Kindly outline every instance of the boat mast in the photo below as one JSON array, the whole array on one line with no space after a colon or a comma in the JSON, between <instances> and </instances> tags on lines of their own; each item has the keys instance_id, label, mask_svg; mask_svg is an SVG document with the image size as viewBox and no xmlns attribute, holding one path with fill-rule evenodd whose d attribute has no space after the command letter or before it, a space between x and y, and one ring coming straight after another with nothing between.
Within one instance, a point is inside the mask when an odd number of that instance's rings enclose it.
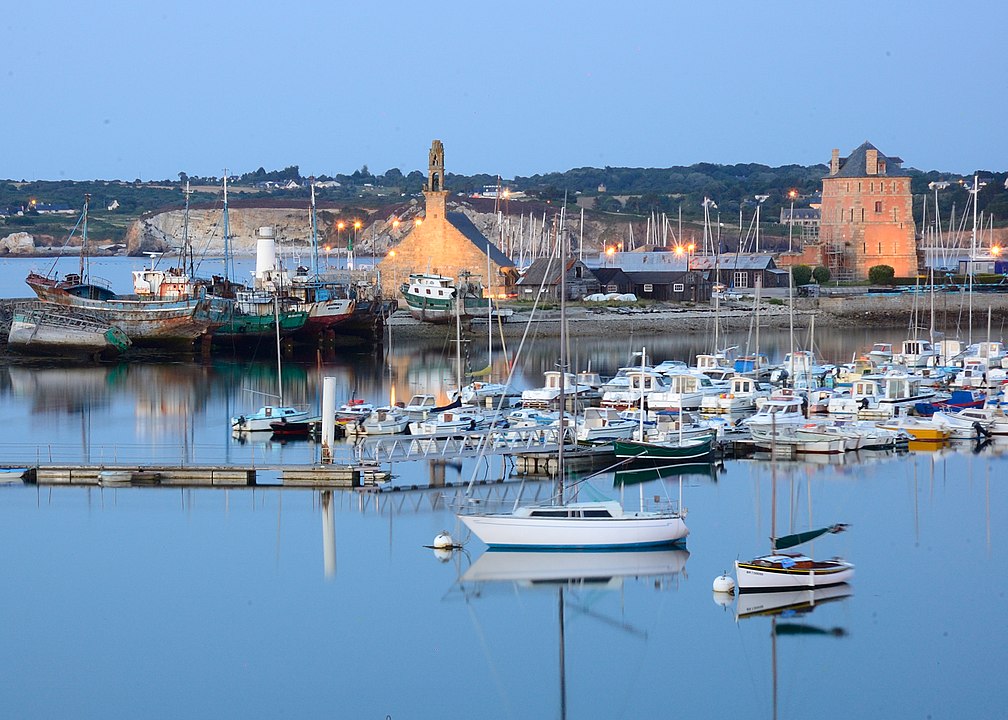
<instances>
[{"instance_id":1,"label":"boat mast","mask_svg":"<svg viewBox=\"0 0 1008 720\"><path fill-rule=\"evenodd\" d=\"M566 384L567 361L566 346L567 340L565 311L566 307L566 263L562 251L561 239L562 231L558 230L555 248L559 257L560 273L560 355L559 360L561 400L559 410L559 426L558 463L557 467L559 488L559 503L564 504L564 461Z\"/></svg>"},{"instance_id":2,"label":"boat mast","mask_svg":"<svg viewBox=\"0 0 1008 720\"><path fill-rule=\"evenodd\" d=\"M90 197L90 193L86 193L83 212L83 221L81 247L79 266L80 283L85 283L87 279L86 265L87 229Z\"/></svg>"},{"instance_id":3,"label":"boat mast","mask_svg":"<svg viewBox=\"0 0 1008 720\"><path fill-rule=\"evenodd\" d=\"M224 242L223 244L224 256L223 260L224 264L224 274L226 282L232 278L229 240L230 239L227 182L227 170L225 167L223 182L223 224Z\"/></svg>"},{"instance_id":4,"label":"boat mast","mask_svg":"<svg viewBox=\"0 0 1008 720\"><path fill-rule=\"evenodd\" d=\"M313 273L317 284L319 278L319 272L317 232L316 207L314 177L311 182L311 214L312 250Z\"/></svg>"},{"instance_id":5,"label":"boat mast","mask_svg":"<svg viewBox=\"0 0 1008 720\"><path fill-rule=\"evenodd\" d=\"M185 188L183 192L185 199L183 223L183 240L181 264L182 271L191 276L195 273L189 236L189 221L190 199L192 192L190 189L190 182L187 178Z\"/></svg>"},{"instance_id":6,"label":"boat mast","mask_svg":"<svg viewBox=\"0 0 1008 720\"><path fill-rule=\"evenodd\" d=\"M278 386L279 406L284 407L283 396L282 378L281 355L280 328L279 307L278 297L279 293L274 293L274 305L276 333L277 365L278 379Z\"/></svg>"}]
</instances>

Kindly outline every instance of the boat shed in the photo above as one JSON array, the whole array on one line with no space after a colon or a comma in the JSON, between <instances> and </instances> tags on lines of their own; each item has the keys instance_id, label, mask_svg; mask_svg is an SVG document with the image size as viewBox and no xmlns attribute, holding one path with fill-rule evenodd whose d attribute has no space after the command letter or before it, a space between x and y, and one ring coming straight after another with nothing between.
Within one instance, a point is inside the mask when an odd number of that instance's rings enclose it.
<instances>
[{"instance_id":1,"label":"boat shed","mask_svg":"<svg viewBox=\"0 0 1008 720\"><path fill-rule=\"evenodd\" d=\"M518 281L516 289L519 299L534 299L537 291L541 286L543 297L559 300L561 274L559 262L556 258L538 258ZM576 257L571 256L567 259L565 280L567 299L581 299L588 295L600 292L600 284L597 277L587 265Z\"/></svg>"},{"instance_id":2,"label":"boat shed","mask_svg":"<svg viewBox=\"0 0 1008 720\"><path fill-rule=\"evenodd\" d=\"M700 271L666 270L627 271L621 268L608 267L594 269L603 293L632 293L640 299L680 302L709 302L712 291L712 284L709 273Z\"/></svg>"},{"instance_id":3,"label":"boat shed","mask_svg":"<svg viewBox=\"0 0 1008 720\"><path fill-rule=\"evenodd\" d=\"M788 271L777 268L772 255L764 253L755 254L723 253L716 258L709 255L693 256L690 261L690 270L707 271L713 280L722 283L735 290L746 290L756 287L757 278L764 288L788 287Z\"/></svg>"}]
</instances>

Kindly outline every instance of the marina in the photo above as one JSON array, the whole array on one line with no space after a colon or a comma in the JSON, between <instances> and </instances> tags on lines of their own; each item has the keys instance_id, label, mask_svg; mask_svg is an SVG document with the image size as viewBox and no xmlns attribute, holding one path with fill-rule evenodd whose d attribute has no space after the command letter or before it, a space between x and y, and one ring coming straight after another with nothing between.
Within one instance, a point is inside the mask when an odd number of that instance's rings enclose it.
<instances>
[{"instance_id":1,"label":"marina","mask_svg":"<svg viewBox=\"0 0 1008 720\"><path fill-rule=\"evenodd\" d=\"M1003 50L1008 4L855 3L837 4L297 3L142 3L11 7L4 20L4 150L0 170L0 531L5 618L0 623L0 705L3 717L47 720L359 718L363 720L982 719L1008 716L998 690L1008 655L1004 616L1008 546L1008 183Z\"/></svg>"}]
</instances>

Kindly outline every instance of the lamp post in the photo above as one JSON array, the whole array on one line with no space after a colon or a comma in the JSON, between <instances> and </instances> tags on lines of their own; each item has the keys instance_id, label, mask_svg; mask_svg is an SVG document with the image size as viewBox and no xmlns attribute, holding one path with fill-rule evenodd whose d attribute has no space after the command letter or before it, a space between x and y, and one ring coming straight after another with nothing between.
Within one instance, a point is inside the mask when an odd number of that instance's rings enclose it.
<instances>
[{"instance_id":1,"label":"lamp post","mask_svg":"<svg viewBox=\"0 0 1008 720\"><path fill-rule=\"evenodd\" d=\"M393 271L393 288L397 288L397 264L395 260L396 255L396 251L393 249L389 251L388 256L392 261Z\"/></svg>"},{"instance_id":2,"label":"lamp post","mask_svg":"<svg viewBox=\"0 0 1008 720\"><path fill-rule=\"evenodd\" d=\"M353 231L354 229L352 243L348 235L348 264L350 269L353 270L353 256L354 248L357 244L358 239L357 234L362 225L361 220L355 220L353 224Z\"/></svg>"},{"instance_id":3,"label":"lamp post","mask_svg":"<svg viewBox=\"0 0 1008 720\"><path fill-rule=\"evenodd\" d=\"M758 202L757 207L755 225L756 223L755 232L755 253L759 254L759 233L760 213L762 204L769 198L769 195L756 195L755 198Z\"/></svg>"},{"instance_id":4,"label":"lamp post","mask_svg":"<svg viewBox=\"0 0 1008 720\"><path fill-rule=\"evenodd\" d=\"M793 228L793 216L794 202L798 194L796 189L790 189L787 194L790 201L789 226L789 240L788 253L792 252L793 248L792 246Z\"/></svg>"},{"instance_id":5,"label":"lamp post","mask_svg":"<svg viewBox=\"0 0 1008 720\"><path fill-rule=\"evenodd\" d=\"M340 220L337 224L337 256L341 245L341 234L345 227L345 223Z\"/></svg>"}]
</instances>

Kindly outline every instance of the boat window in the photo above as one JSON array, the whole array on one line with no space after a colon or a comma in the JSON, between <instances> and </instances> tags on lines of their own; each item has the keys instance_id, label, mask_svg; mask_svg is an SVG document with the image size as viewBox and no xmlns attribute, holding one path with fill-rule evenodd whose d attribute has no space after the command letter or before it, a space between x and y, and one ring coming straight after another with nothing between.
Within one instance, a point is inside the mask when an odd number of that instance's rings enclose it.
<instances>
[{"instance_id":1,"label":"boat window","mask_svg":"<svg viewBox=\"0 0 1008 720\"><path fill-rule=\"evenodd\" d=\"M567 517L567 510L535 510L530 513L530 516L537 517Z\"/></svg>"},{"instance_id":2,"label":"boat window","mask_svg":"<svg viewBox=\"0 0 1008 720\"><path fill-rule=\"evenodd\" d=\"M583 511L584 517L601 517L608 518L612 517L611 513L607 510L603 509L599 509L595 510L587 510Z\"/></svg>"}]
</instances>

